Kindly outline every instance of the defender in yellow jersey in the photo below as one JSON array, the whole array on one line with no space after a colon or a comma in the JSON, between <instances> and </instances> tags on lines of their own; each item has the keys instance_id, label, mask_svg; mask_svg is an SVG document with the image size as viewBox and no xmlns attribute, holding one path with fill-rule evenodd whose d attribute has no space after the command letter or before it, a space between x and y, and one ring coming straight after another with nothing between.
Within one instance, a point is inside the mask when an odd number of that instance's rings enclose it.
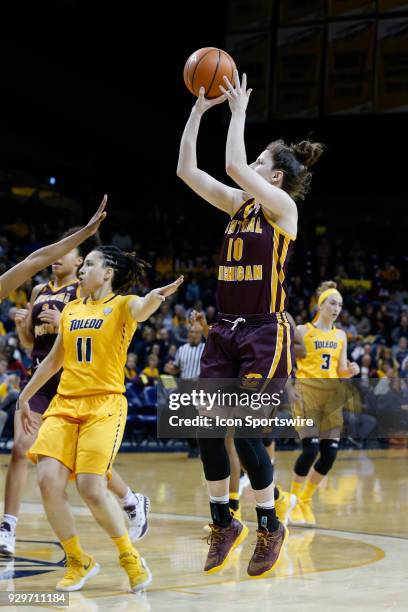
<instances>
[{"instance_id":1,"label":"defender in yellow jersey","mask_svg":"<svg viewBox=\"0 0 408 612\"><path fill-rule=\"evenodd\" d=\"M79 284L77 274L84 261L84 257L97 246L101 244L97 235L86 240L66 254L59 257L52 265L53 280L46 284L40 284L33 288L30 301L25 307L17 310L15 316L16 329L21 345L31 351L32 366L30 376L51 350L57 336L62 312L65 307L80 296ZM20 510L25 488L29 462L26 453L34 443L42 422L42 416L49 406L56 393L61 373L57 372L32 398L30 404L32 423L32 434L26 434L22 427L20 410L16 410L14 416L14 442L4 488L4 513L0 520L0 554L11 556L15 555L16 533ZM117 495L123 510L127 516L131 540L135 541L144 535L148 528L148 519L149 499L140 493L133 492L113 467L112 476L108 484L109 490ZM69 228L61 237L62 240L78 232L79 227Z\"/></svg>"},{"instance_id":2,"label":"defender in yellow jersey","mask_svg":"<svg viewBox=\"0 0 408 612\"><path fill-rule=\"evenodd\" d=\"M127 254L112 246L100 246L87 255L79 275L82 293L90 297L70 302L62 314L59 333L51 351L37 369L33 377L21 394L19 401L23 426L29 432L32 425L29 401L43 384L63 366L63 371L57 393L43 417L43 422L36 441L29 452L29 457L38 464L38 479L47 516L67 555L68 567L65 576L57 585L57 590L72 591L81 589L86 581L98 573L99 566L94 559L81 548L74 521L68 504L65 490L70 476L74 474L78 490L97 521L111 537L119 552L119 562L128 574L131 589L136 592L143 589L151 582L152 576L144 561L131 544L121 512L107 491L107 476L121 443L126 417L127 405L124 395L124 371L127 349L138 322L148 319L167 297L175 292L183 281L183 276L166 287L153 290L143 298L132 295L120 295L137 283L146 264L132 254Z\"/></svg>"},{"instance_id":3,"label":"defender in yellow jersey","mask_svg":"<svg viewBox=\"0 0 408 612\"><path fill-rule=\"evenodd\" d=\"M307 524L312 525L316 523L311 504L312 495L322 480L332 467L336 458L343 421L342 411L346 398L345 387L340 379L349 378L359 373L359 365L347 361L347 339L344 330L334 328L334 323L341 311L342 299L335 282L325 282L318 288L318 313L313 322L298 326L298 330L302 336L306 352L305 357L297 359L296 386L296 398L293 408L294 416L313 419L313 427L298 428L298 432L302 442L302 452L295 464L291 490L298 498L298 503L290 515L290 521L295 524Z\"/></svg>"}]
</instances>

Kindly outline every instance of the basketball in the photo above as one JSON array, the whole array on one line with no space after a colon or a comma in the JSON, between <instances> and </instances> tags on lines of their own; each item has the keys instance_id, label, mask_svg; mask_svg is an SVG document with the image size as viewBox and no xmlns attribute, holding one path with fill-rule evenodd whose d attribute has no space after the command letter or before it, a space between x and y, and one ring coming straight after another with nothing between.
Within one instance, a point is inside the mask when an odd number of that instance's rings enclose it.
<instances>
[{"instance_id":1,"label":"basketball","mask_svg":"<svg viewBox=\"0 0 408 612\"><path fill-rule=\"evenodd\" d=\"M220 49L211 47L206 47L198 50L191 54L186 63L184 69L184 81L186 86L193 95L198 96L200 87L205 87L205 97L209 99L218 97L222 93L218 87L225 84L222 77L226 76L232 82L234 70L236 69L236 64L230 55L226 52Z\"/></svg>"}]
</instances>

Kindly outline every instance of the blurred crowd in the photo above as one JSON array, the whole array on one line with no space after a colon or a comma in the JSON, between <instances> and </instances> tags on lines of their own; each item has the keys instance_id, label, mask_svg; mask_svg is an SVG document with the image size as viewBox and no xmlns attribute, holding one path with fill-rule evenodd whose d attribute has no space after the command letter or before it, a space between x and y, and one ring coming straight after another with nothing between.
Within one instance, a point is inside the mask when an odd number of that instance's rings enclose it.
<instances>
[{"instance_id":1,"label":"blurred crowd","mask_svg":"<svg viewBox=\"0 0 408 612\"><path fill-rule=\"evenodd\" d=\"M408 381L408 292L406 288L406 261L402 258L367 253L358 241L348 245L346 240L322 238L316 241L313 250L300 246L296 248L292 265L289 271L289 310L297 324L311 320L316 310L316 288L322 280L335 280L344 298L344 308L336 325L347 333L349 358L359 364L361 369L360 379L374 381L384 379L379 388L390 391L397 385L402 389ZM152 251L147 258L153 263L143 287L134 288L136 293L142 294L175 278L182 272L185 276L185 282L175 296L163 304L158 312L138 328L129 349L125 375L130 411L154 405L156 396L152 392L161 375L180 375L180 347L189 344L194 347L205 341L200 323L191 324L191 315L194 310L210 325L215 321L217 314L215 299L217 271L217 254L191 257L158 256ZM0 306L0 418L0 427L5 426L3 437L12 435L12 414L19 388L25 379L30 365L30 355L20 346L15 329L14 318L16 309L23 307L29 299L32 285L49 280L49 271L45 270L34 279L9 296ZM0 229L0 271L4 271L22 257L41 245L34 230L20 220ZM109 238L110 242L125 250L131 250L134 245L133 237L125 230L118 228Z\"/></svg>"}]
</instances>

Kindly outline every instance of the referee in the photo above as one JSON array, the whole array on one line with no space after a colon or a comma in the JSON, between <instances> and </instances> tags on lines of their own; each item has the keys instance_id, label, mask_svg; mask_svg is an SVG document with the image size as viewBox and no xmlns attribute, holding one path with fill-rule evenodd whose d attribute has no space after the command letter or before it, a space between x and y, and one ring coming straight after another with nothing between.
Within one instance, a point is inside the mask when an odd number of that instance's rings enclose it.
<instances>
[{"instance_id":1,"label":"referee","mask_svg":"<svg viewBox=\"0 0 408 612\"><path fill-rule=\"evenodd\" d=\"M168 374L179 375L180 379L193 381L198 380L200 373L200 361L205 345L203 341L203 329L204 321L201 323L202 314L199 318L201 322L196 321L189 326L187 343L179 347L176 354L174 362L169 362L164 369ZM199 456L198 441L194 438L188 438L187 441L189 447L188 458L195 458Z\"/></svg>"}]
</instances>

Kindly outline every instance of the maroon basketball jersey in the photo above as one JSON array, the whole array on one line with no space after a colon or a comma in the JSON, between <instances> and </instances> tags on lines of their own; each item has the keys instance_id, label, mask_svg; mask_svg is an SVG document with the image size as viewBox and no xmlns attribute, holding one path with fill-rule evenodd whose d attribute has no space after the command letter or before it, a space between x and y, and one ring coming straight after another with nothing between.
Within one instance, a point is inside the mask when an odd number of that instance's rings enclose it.
<instances>
[{"instance_id":1,"label":"maroon basketball jersey","mask_svg":"<svg viewBox=\"0 0 408 612\"><path fill-rule=\"evenodd\" d=\"M48 354L52 348L58 332L58 328L54 328L51 324L44 322L38 317L43 310L51 308L55 305L61 312L64 309L65 305L72 300L77 299L78 295L79 286L77 281L61 287L54 287L52 280L40 291L34 302L32 312L32 330L34 337L34 344L32 354L33 367L39 364Z\"/></svg>"},{"instance_id":2,"label":"maroon basketball jersey","mask_svg":"<svg viewBox=\"0 0 408 612\"><path fill-rule=\"evenodd\" d=\"M286 273L292 250L294 238L266 219L261 206L252 199L244 203L227 225L220 255L217 294L218 310L223 313L236 314L261 314L286 311L287 305Z\"/></svg>"}]
</instances>

